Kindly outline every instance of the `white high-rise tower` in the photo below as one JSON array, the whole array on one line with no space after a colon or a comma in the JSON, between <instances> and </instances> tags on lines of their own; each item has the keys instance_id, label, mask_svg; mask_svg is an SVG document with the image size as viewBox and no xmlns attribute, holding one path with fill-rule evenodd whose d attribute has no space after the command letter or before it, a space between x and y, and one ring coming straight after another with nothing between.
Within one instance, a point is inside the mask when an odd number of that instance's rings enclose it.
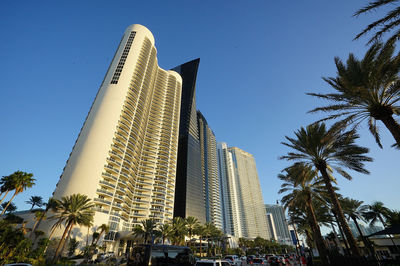
<instances>
[{"instance_id":1,"label":"white high-rise tower","mask_svg":"<svg viewBox=\"0 0 400 266\"><path fill-rule=\"evenodd\" d=\"M109 68L93 103L54 192L54 198L59 199L64 196L78 193L86 195L93 200L96 206L95 210L94 225L109 224L112 232L123 231L131 231L134 225L145 219L153 218L162 223L173 219L173 214L179 122L182 80L178 73L161 69L158 65L154 38L151 32L143 26L135 24L128 27L125 32Z\"/></svg>"},{"instance_id":2,"label":"white high-rise tower","mask_svg":"<svg viewBox=\"0 0 400 266\"><path fill-rule=\"evenodd\" d=\"M266 213L264 210L264 204L255 161L253 155L238 148L234 147L228 149L232 155L234 169L237 183L238 191L239 217L241 224L241 229L242 237L253 238L259 236L266 239L271 239L272 236L267 225L267 220Z\"/></svg>"}]
</instances>

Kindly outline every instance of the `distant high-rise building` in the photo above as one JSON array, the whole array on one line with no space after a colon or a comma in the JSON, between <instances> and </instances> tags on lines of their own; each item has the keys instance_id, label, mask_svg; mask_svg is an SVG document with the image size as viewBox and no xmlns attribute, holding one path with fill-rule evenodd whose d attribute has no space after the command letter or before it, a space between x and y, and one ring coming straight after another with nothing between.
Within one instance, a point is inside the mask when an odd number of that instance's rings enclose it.
<instances>
[{"instance_id":1,"label":"distant high-rise building","mask_svg":"<svg viewBox=\"0 0 400 266\"><path fill-rule=\"evenodd\" d=\"M277 239L278 242L283 243L289 244L292 243L285 214L284 209L282 206L278 205L265 204L265 209L266 213L268 213L272 214L275 226Z\"/></svg>"},{"instance_id":2,"label":"distant high-rise building","mask_svg":"<svg viewBox=\"0 0 400 266\"><path fill-rule=\"evenodd\" d=\"M218 161L220 182L221 188L221 196L222 218L224 231L226 234L234 236L238 238L242 236L240 214L238 197L239 190L237 177L235 175L234 165L231 152L229 152L228 148L226 143L222 142L217 144Z\"/></svg>"},{"instance_id":3,"label":"distant high-rise building","mask_svg":"<svg viewBox=\"0 0 400 266\"><path fill-rule=\"evenodd\" d=\"M271 233L272 239L277 240L276 230L274 221L273 216L271 213L267 213L267 222L269 229L269 230Z\"/></svg>"},{"instance_id":4,"label":"distant high-rise building","mask_svg":"<svg viewBox=\"0 0 400 266\"><path fill-rule=\"evenodd\" d=\"M176 177L178 141L181 101L182 78L177 72L163 70L158 65L154 37L146 27L136 24L127 28L89 112L61 176L53 195L56 199L76 193L85 194L95 202L94 227L109 223L111 232L122 231L131 231L134 226L144 219L153 218L159 222L164 223L172 220L173 214Z\"/></svg>"},{"instance_id":5,"label":"distant high-rise building","mask_svg":"<svg viewBox=\"0 0 400 266\"><path fill-rule=\"evenodd\" d=\"M202 169L204 189L204 193L206 214L206 221L211 222L218 228L223 229L222 221L221 196L220 190L221 188L218 170L217 151L216 139L214 134L207 122L205 118L199 110L197 113L198 117L200 142Z\"/></svg>"},{"instance_id":6,"label":"distant high-rise building","mask_svg":"<svg viewBox=\"0 0 400 266\"><path fill-rule=\"evenodd\" d=\"M239 218L241 222L241 232L243 237L252 238L259 236L266 239L271 239L271 234L267 225L267 221L262 194L255 162L253 155L238 148L234 147L228 149L232 155L234 171L238 185Z\"/></svg>"},{"instance_id":7,"label":"distant high-rise building","mask_svg":"<svg viewBox=\"0 0 400 266\"><path fill-rule=\"evenodd\" d=\"M179 136L175 196L174 217L180 217L184 218L191 216L196 218L202 223L206 223L206 214L204 194L200 144L199 131L197 117L195 97L195 92L197 73L200 59L196 59L186 63L172 69L182 76L182 92L180 114Z\"/></svg>"}]
</instances>

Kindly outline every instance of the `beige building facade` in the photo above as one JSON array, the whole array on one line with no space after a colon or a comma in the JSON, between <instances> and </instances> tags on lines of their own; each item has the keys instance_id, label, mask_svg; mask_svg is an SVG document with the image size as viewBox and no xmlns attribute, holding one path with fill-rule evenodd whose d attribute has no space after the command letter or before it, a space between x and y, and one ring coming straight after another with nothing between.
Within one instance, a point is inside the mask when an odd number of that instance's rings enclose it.
<instances>
[{"instance_id":1,"label":"beige building facade","mask_svg":"<svg viewBox=\"0 0 400 266\"><path fill-rule=\"evenodd\" d=\"M238 215L240 220L240 227L241 236L247 238L254 238L258 236L267 239L271 239L272 236L267 225L267 219L258 175L255 160L253 155L243 150L236 147L232 147L227 150L232 154L233 166L238 189L237 194L237 200L239 211Z\"/></svg>"},{"instance_id":2,"label":"beige building facade","mask_svg":"<svg viewBox=\"0 0 400 266\"><path fill-rule=\"evenodd\" d=\"M61 176L53 195L56 199L76 193L87 195L95 204L94 227L104 224L109 224L112 232L129 231L142 220L153 218L158 222L163 223L172 220L173 216L180 108L182 80L178 73L161 69L158 64L154 37L148 29L141 25L136 24L128 27L125 32L109 68L93 103Z\"/></svg>"}]
</instances>

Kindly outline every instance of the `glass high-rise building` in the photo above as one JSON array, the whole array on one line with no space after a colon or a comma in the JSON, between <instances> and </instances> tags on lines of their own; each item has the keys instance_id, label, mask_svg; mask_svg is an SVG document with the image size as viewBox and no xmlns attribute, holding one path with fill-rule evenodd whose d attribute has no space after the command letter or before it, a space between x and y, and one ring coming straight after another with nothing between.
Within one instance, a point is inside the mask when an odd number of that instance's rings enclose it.
<instances>
[{"instance_id":1,"label":"glass high-rise building","mask_svg":"<svg viewBox=\"0 0 400 266\"><path fill-rule=\"evenodd\" d=\"M218 229L223 229L222 219L221 196L221 185L218 170L217 151L217 147L215 135L209 126L205 118L200 111L197 111L199 127L202 169L206 215L206 222L212 222Z\"/></svg>"},{"instance_id":2,"label":"glass high-rise building","mask_svg":"<svg viewBox=\"0 0 400 266\"><path fill-rule=\"evenodd\" d=\"M238 188L237 197L242 237L249 238L254 238L258 236L267 239L271 239L271 233L268 228L266 214L264 208L264 203L258 175L255 160L253 155L236 147L227 148L232 153L233 166Z\"/></svg>"},{"instance_id":3,"label":"glass high-rise building","mask_svg":"<svg viewBox=\"0 0 400 266\"><path fill-rule=\"evenodd\" d=\"M203 183L201 159L200 140L196 109L195 92L197 73L200 59L196 59L176 67L172 69L182 76L182 91L180 115L179 140L178 145L177 171L176 178L174 217L180 217L185 218L189 216L195 217L202 223L206 223L206 214Z\"/></svg>"},{"instance_id":4,"label":"glass high-rise building","mask_svg":"<svg viewBox=\"0 0 400 266\"><path fill-rule=\"evenodd\" d=\"M221 197L222 217L224 232L229 235L237 237L237 238L242 237L240 214L238 196L239 189L237 177L235 175L234 166L231 152L229 151L226 143L222 142L217 144L218 165L219 171Z\"/></svg>"},{"instance_id":5,"label":"glass high-rise building","mask_svg":"<svg viewBox=\"0 0 400 266\"><path fill-rule=\"evenodd\" d=\"M161 69L158 64L154 37L146 27L136 24L127 28L92 105L55 190L53 194L56 199L76 193L85 194L95 202L94 227L108 223L112 232L132 230L133 226L148 218L153 218L162 224L173 219L176 177L182 84L182 77L175 71ZM86 229L83 229L82 238L86 237Z\"/></svg>"},{"instance_id":6,"label":"glass high-rise building","mask_svg":"<svg viewBox=\"0 0 400 266\"><path fill-rule=\"evenodd\" d=\"M265 205L265 209L266 213L270 213L273 217L274 224L276 232L277 241L281 243L290 245L292 243L291 238L289 231L283 206L278 205L266 204Z\"/></svg>"}]
</instances>

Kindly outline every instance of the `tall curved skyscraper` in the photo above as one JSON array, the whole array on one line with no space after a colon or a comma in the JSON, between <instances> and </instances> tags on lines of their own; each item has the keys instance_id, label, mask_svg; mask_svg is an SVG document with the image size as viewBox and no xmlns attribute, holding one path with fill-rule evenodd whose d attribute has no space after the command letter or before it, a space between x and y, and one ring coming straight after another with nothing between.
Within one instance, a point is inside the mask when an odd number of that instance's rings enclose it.
<instances>
[{"instance_id":1,"label":"tall curved skyscraper","mask_svg":"<svg viewBox=\"0 0 400 266\"><path fill-rule=\"evenodd\" d=\"M125 32L109 68L93 103L61 176L53 195L56 199L76 193L84 194L93 200L96 206L95 210L94 225L109 224L112 232L123 231L131 231L134 225L145 219L152 218L163 223L172 220L173 216L181 101L182 77L175 71L161 69L158 65L154 37L148 29L141 25L136 24L128 27Z\"/></svg>"},{"instance_id":2,"label":"tall curved skyscraper","mask_svg":"<svg viewBox=\"0 0 400 266\"><path fill-rule=\"evenodd\" d=\"M195 93L197 73L200 59L196 59L178 66L172 69L182 75L182 93L179 137L177 171L175 198L174 217L180 217L185 218L189 216L195 217L202 223L206 223L206 213L201 158L200 139L196 108Z\"/></svg>"}]
</instances>

